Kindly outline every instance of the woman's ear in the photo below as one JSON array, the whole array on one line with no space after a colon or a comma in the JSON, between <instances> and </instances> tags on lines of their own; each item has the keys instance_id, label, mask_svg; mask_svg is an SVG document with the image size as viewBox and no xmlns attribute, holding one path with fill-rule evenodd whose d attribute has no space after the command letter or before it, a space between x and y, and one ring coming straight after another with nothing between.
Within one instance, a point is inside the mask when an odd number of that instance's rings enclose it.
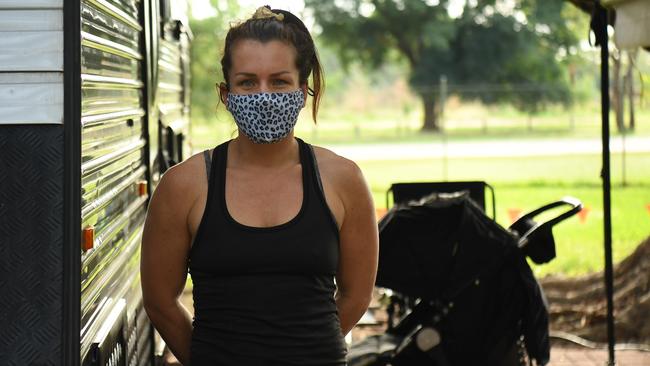
<instances>
[{"instance_id":1,"label":"woman's ear","mask_svg":"<svg viewBox=\"0 0 650 366\"><path fill-rule=\"evenodd\" d=\"M228 87L227 86L225 83L226 82L222 82L217 84L217 88L219 93L220 100L221 100L223 104L227 106Z\"/></svg>"},{"instance_id":2,"label":"woman's ear","mask_svg":"<svg viewBox=\"0 0 650 366\"><path fill-rule=\"evenodd\" d=\"M306 83L301 86L301 89L303 93L304 98L303 109L306 106L308 94L308 87L307 83Z\"/></svg>"}]
</instances>

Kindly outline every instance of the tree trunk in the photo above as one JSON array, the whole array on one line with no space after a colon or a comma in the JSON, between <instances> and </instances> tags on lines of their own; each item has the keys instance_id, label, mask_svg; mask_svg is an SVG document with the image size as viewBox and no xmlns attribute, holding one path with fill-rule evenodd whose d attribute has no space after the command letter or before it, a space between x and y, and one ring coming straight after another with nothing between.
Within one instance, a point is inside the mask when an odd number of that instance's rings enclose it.
<instances>
[{"instance_id":1,"label":"tree trunk","mask_svg":"<svg viewBox=\"0 0 650 366\"><path fill-rule=\"evenodd\" d=\"M615 113L615 119L618 132L620 133L624 132L625 127L624 122L624 100L621 88L621 59L622 57L619 50L618 54L612 52L611 58L613 62L613 69L611 85L611 92L612 96L611 101L611 105Z\"/></svg>"},{"instance_id":2,"label":"tree trunk","mask_svg":"<svg viewBox=\"0 0 650 366\"><path fill-rule=\"evenodd\" d=\"M626 79L627 77L628 86L627 91L629 99L629 130L634 132L635 126L635 112L634 99L635 95L634 84L634 75L633 70L636 62L637 50L633 50L628 52L628 65Z\"/></svg>"},{"instance_id":3,"label":"tree trunk","mask_svg":"<svg viewBox=\"0 0 650 366\"><path fill-rule=\"evenodd\" d=\"M437 117L435 113L435 95L431 92L424 92L420 94L423 102L424 114L424 121L423 125L422 130L427 131L439 131L440 129L438 123Z\"/></svg>"}]
</instances>

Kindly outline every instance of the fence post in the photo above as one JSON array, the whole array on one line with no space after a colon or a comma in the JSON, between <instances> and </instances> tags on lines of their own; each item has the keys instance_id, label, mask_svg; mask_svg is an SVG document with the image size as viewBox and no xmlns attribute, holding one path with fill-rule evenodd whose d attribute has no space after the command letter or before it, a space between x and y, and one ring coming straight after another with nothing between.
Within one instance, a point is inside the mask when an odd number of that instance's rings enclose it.
<instances>
[{"instance_id":1,"label":"fence post","mask_svg":"<svg viewBox=\"0 0 650 366\"><path fill-rule=\"evenodd\" d=\"M443 142L442 172L443 176L443 181L448 181L448 162L447 139L447 135L445 126L445 122L444 113L446 101L447 93L447 79L446 75L440 75L440 89L439 112L440 110L438 121Z\"/></svg>"},{"instance_id":2,"label":"fence post","mask_svg":"<svg viewBox=\"0 0 650 366\"><path fill-rule=\"evenodd\" d=\"M444 74L440 76L440 82L439 89L440 87L439 93L440 91L439 109L440 113L439 114L439 124L442 131L444 127L444 116L447 94L447 78Z\"/></svg>"}]
</instances>

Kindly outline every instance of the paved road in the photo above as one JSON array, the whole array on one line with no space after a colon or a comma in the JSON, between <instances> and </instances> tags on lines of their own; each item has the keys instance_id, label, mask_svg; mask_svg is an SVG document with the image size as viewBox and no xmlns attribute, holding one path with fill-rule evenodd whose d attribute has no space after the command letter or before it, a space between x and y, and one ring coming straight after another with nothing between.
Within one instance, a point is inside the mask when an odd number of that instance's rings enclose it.
<instances>
[{"instance_id":1,"label":"paved road","mask_svg":"<svg viewBox=\"0 0 650 366\"><path fill-rule=\"evenodd\" d=\"M392 160L438 158L445 156L452 158L463 157L502 157L525 156L554 156L584 154L600 154L602 150L601 139L526 139L450 142L444 143L439 140L434 142L361 144L355 145L335 145L325 146L340 155L356 161L367 160ZM650 152L650 137L632 137L626 137L624 144L622 138L616 136L610 140L610 149L612 153L618 153L624 150L629 153Z\"/></svg>"}]
</instances>

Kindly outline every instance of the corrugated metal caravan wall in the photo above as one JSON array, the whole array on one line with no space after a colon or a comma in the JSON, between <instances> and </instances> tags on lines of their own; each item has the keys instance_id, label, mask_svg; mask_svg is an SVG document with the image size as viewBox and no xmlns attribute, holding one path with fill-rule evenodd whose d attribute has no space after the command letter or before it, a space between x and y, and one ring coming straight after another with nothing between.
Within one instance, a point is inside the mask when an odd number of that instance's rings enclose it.
<instances>
[{"instance_id":1,"label":"corrugated metal caravan wall","mask_svg":"<svg viewBox=\"0 0 650 366\"><path fill-rule=\"evenodd\" d=\"M90 364L94 357L96 364L104 365L108 360L117 365L146 365L151 359L153 345L150 325L142 306L139 272L139 246L146 209L147 194L139 194L138 183L146 180L145 151L145 99L143 5L140 0L83 0L81 4L81 71L82 87L81 110L82 141L81 150L81 212L82 228L95 227L94 248L82 254L81 277L81 352L82 364Z\"/></svg>"},{"instance_id":2,"label":"corrugated metal caravan wall","mask_svg":"<svg viewBox=\"0 0 650 366\"><path fill-rule=\"evenodd\" d=\"M62 357L63 281L63 227L64 223L63 166L63 0L1 0L0 5L0 365L59 364Z\"/></svg>"},{"instance_id":3,"label":"corrugated metal caravan wall","mask_svg":"<svg viewBox=\"0 0 650 366\"><path fill-rule=\"evenodd\" d=\"M148 148L157 151L159 137L171 163L179 161L189 152L179 136L187 135L189 111L188 86L189 36L179 31L181 24L168 19L164 28L165 38L158 43L158 0L41 0L0 0L0 364L16 365L39 364L147 365L153 361L153 331L142 306L139 273L139 245L148 196L140 193L138 183L147 179ZM83 229L94 227L93 249L85 251L79 237ZM160 76L160 87L149 89L146 73L150 61ZM156 120L154 133L147 145L145 115L148 111ZM145 50L145 33L153 37L151 55L160 54L161 60L151 59ZM161 107L147 99L154 91ZM158 137L158 123L170 134ZM151 22L152 29L144 29L145 20Z\"/></svg>"},{"instance_id":4,"label":"corrugated metal caravan wall","mask_svg":"<svg viewBox=\"0 0 650 366\"><path fill-rule=\"evenodd\" d=\"M170 166L181 161L191 152L188 138L190 113L189 88L190 77L189 62L189 35L183 31L183 25L174 21L169 24L162 30L163 38L160 42L160 52L158 64L158 70L159 80L157 88L157 103L159 107L159 114L160 132L164 162L162 170L165 170L165 165ZM182 16L172 13L172 18L182 18Z\"/></svg>"}]
</instances>

